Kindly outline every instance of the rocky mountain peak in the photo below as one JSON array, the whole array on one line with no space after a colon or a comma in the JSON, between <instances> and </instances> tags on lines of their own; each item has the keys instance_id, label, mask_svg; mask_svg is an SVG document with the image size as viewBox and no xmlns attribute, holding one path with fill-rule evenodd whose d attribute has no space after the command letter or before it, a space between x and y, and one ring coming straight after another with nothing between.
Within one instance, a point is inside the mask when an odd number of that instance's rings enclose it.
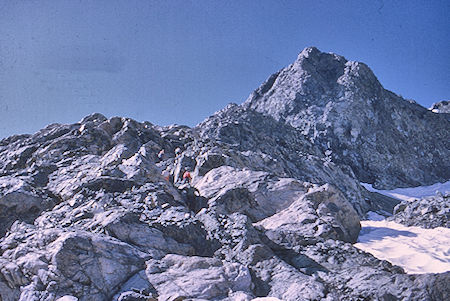
<instances>
[{"instance_id":1,"label":"rocky mountain peak","mask_svg":"<svg viewBox=\"0 0 450 301\"><path fill-rule=\"evenodd\" d=\"M88 122L102 122L107 120L107 118L103 115L100 113L93 113L89 115L84 117L79 123L84 124Z\"/></svg>"},{"instance_id":2,"label":"rocky mountain peak","mask_svg":"<svg viewBox=\"0 0 450 301\"><path fill-rule=\"evenodd\" d=\"M274 74L248 97L243 106L274 118L279 121L289 124L298 130L325 153L329 153L334 162L351 166L356 175L361 181L374 184L379 187L407 186L423 184L430 184L447 179L449 175L447 158L450 154L448 146L450 125L444 116L437 116L424 108L393 93L384 89L369 67L363 63L348 60L336 54L320 52L316 47L308 47L302 51L294 63ZM430 170L427 176L423 176L422 168ZM400 174L398 170L409 170Z\"/></svg>"},{"instance_id":3,"label":"rocky mountain peak","mask_svg":"<svg viewBox=\"0 0 450 301\"><path fill-rule=\"evenodd\" d=\"M313 105L317 104L321 105L325 100L332 100L336 101L340 99L347 93L360 94L367 98L379 97L383 90L377 78L366 64L354 61L349 61L342 56L332 53L324 53L314 47L308 47L301 52L295 62L278 72L274 74L253 93L249 97L244 105L261 111L270 111L272 115L278 119L283 116L295 111L295 107L300 106ZM263 96L269 94L276 94L270 100ZM283 93L282 97L273 98L279 93ZM279 109L274 110L274 106Z\"/></svg>"},{"instance_id":4,"label":"rocky mountain peak","mask_svg":"<svg viewBox=\"0 0 450 301\"><path fill-rule=\"evenodd\" d=\"M315 56L319 55L322 53L317 47L313 46L311 46L304 48L299 54L297 60L299 60L306 57L309 57L310 55Z\"/></svg>"},{"instance_id":5,"label":"rocky mountain peak","mask_svg":"<svg viewBox=\"0 0 450 301\"><path fill-rule=\"evenodd\" d=\"M299 54L293 66L301 70L307 71L311 71L315 70L319 72L329 72L337 69L341 69L341 75L344 68L347 61L343 56L340 56L333 53L326 53L321 51L315 47L307 47Z\"/></svg>"}]
</instances>

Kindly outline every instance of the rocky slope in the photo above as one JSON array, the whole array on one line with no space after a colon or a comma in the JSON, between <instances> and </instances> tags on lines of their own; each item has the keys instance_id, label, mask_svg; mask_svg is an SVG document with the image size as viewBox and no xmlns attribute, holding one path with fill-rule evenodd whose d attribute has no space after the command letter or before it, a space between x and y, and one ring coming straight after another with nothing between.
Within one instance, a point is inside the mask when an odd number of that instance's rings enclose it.
<instances>
[{"instance_id":1,"label":"rocky slope","mask_svg":"<svg viewBox=\"0 0 450 301\"><path fill-rule=\"evenodd\" d=\"M100 114L93 114L72 125L53 124L33 135L12 136L0 142L0 300L72 300L250 300L256 297L270 296L285 300L448 300L450 273L438 274L408 275L400 268L378 259L354 247L360 228L360 218L369 210L392 211L397 202L384 196L366 191L359 183L365 178L351 162L339 158L334 142L325 151L319 135L315 138L300 130L294 119L261 112L262 105L253 110L248 102L244 105L230 105L193 128L177 125L162 127L118 117L108 119ZM434 159L421 162L429 165L413 177L420 184L444 176L438 171L429 172L440 157L445 141L436 145ZM368 171L378 183L410 183L411 178L400 177L406 170L376 174L377 168ZM430 129L439 121L444 128L449 125L437 114L424 115L423 128ZM184 170L191 170L193 188L180 184ZM411 104L398 107L398 115L408 114ZM392 151L391 156L396 157L395 149L381 147L379 156L388 156L382 151ZM405 160L417 153L413 148L412 154L404 154ZM363 149L348 148L353 154ZM163 149L166 153L160 158L156 155ZM164 178L166 171L171 175L169 181ZM307 49L300 56L315 50ZM259 93L268 93L264 87Z\"/></svg>"},{"instance_id":2,"label":"rocky slope","mask_svg":"<svg viewBox=\"0 0 450 301\"><path fill-rule=\"evenodd\" d=\"M360 181L372 184L377 188L386 189L431 184L444 181L450 177L449 159L450 153L450 123L445 115L438 115L383 88L373 73L365 64L347 60L343 57L335 54L323 53L311 46L302 51L294 63L271 76L268 80L250 95L244 105L296 128L334 162L349 165Z\"/></svg>"}]
</instances>

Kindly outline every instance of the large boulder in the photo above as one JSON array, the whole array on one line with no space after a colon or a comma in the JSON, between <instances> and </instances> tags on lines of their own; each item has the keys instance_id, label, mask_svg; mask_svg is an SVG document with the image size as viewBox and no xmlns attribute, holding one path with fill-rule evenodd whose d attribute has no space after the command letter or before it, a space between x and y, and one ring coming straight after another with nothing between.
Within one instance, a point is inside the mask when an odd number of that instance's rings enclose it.
<instances>
[{"instance_id":1,"label":"large boulder","mask_svg":"<svg viewBox=\"0 0 450 301\"><path fill-rule=\"evenodd\" d=\"M336 239L348 242L356 242L361 228L359 218L356 212L351 205L345 198L345 196L336 189L328 184L322 186L310 189L307 193L297 199L287 208L257 223L257 227L274 232L293 232L297 235L308 237L318 237Z\"/></svg>"},{"instance_id":2,"label":"large boulder","mask_svg":"<svg viewBox=\"0 0 450 301\"><path fill-rule=\"evenodd\" d=\"M217 207L219 211L226 214L236 212L241 212L245 213L257 221L272 215L284 209L306 192L311 183L304 183L292 178L278 178L266 172L258 171L247 169L240 170L229 166L221 166L210 171L195 184L201 195L210 199L210 206Z\"/></svg>"},{"instance_id":3,"label":"large boulder","mask_svg":"<svg viewBox=\"0 0 450 301\"><path fill-rule=\"evenodd\" d=\"M259 297L264 297L268 296L277 298L288 301L301 300L319 300L325 297L327 293L327 287L316 278L302 272L294 265L288 262L280 256L277 256L266 244L253 244L246 247L240 244L235 251L235 259L249 267L254 285L254 294Z\"/></svg>"},{"instance_id":4,"label":"large boulder","mask_svg":"<svg viewBox=\"0 0 450 301\"><path fill-rule=\"evenodd\" d=\"M9 263L1 264L2 274L10 288L21 287L21 293L20 300L54 300L69 294L76 297L80 300L104 300L113 296L117 288L145 266L145 262L150 256L123 242L106 236L95 235L89 232L52 230L38 231L18 224L15 229L16 234L12 237L8 237L2 242L3 258L9 258ZM0 292L3 299L7 299L10 292L6 291ZM14 249L14 241L20 237L22 242Z\"/></svg>"},{"instance_id":5,"label":"large boulder","mask_svg":"<svg viewBox=\"0 0 450 301\"><path fill-rule=\"evenodd\" d=\"M186 299L193 298L208 300L213 300L224 299L231 293L240 291L248 293L252 293L252 280L249 270L244 266L237 263L225 262L215 258L195 257L189 257L177 255L168 255L160 260L153 260L147 261L147 265L146 274L149 281L159 294L161 300L166 300L175 295L182 296Z\"/></svg>"}]
</instances>

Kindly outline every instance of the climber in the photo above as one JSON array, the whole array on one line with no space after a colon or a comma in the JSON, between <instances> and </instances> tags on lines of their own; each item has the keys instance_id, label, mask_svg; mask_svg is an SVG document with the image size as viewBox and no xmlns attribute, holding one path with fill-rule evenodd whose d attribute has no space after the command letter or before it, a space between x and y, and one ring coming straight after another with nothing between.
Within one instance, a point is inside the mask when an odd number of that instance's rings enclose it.
<instances>
[{"instance_id":1,"label":"climber","mask_svg":"<svg viewBox=\"0 0 450 301\"><path fill-rule=\"evenodd\" d=\"M201 196L200 195L199 191L194 187L189 184L183 184L178 187L180 191L186 206L195 214L199 212L202 208L206 208L207 206L207 202L205 198Z\"/></svg>"},{"instance_id":2,"label":"climber","mask_svg":"<svg viewBox=\"0 0 450 301\"><path fill-rule=\"evenodd\" d=\"M157 156L159 160L159 161L163 161L165 157L165 150L163 149L161 149Z\"/></svg>"},{"instance_id":3,"label":"climber","mask_svg":"<svg viewBox=\"0 0 450 301\"><path fill-rule=\"evenodd\" d=\"M182 184L188 183L189 184L190 184L192 179L191 176L190 172L188 168L186 168L184 174L183 172L182 180Z\"/></svg>"},{"instance_id":4,"label":"climber","mask_svg":"<svg viewBox=\"0 0 450 301\"><path fill-rule=\"evenodd\" d=\"M175 150L175 155L178 156L181 154L181 150L178 146Z\"/></svg>"},{"instance_id":5,"label":"climber","mask_svg":"<svg viewBox=\"0 0 450 301\"><path fill-rule=\"evenodd\" d=\"M163 170L161 174L166 181L170 182L170 172L166 169L167 170Z\"/></svg>"}]
</instances>

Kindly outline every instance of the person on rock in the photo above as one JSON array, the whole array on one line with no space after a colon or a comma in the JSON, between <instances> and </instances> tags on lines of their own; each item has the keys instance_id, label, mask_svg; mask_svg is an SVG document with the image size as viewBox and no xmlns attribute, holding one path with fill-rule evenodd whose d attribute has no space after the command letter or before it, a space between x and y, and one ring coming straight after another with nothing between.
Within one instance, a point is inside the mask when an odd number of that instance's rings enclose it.
<instances>
[{"instance_id":1,"label":"person on rock","mask_svg":"<svg viewBox=\"0 0 450 301\"><path fill-rule=\"evenodd\" d=\"M189 209L191 211L195 214L199 212L202 208L206 208L207 206L207 202L205 198L200 196L200 194L198 190L194 187L189 184L184 184L177 188L179 188L185 204Z\"/></svg>"},{"instance_id":2,"label":"person on rock","mask_svg":"<svg viewBox=\"0 0 450 301\"><path fill-rule=\"evenodd\" d=\"M170 172L166 169L167 170L163 170L161 174L162 174L163 178L168 182L170 182Z\"/></svg>"},{"instance_id":3,"label":"person on rock","mask_svg":"<svg viewBox=\"0 0 450 301\"><path fill-rule=\"evenodd\" d=\"M175 155L178 156L181 154L181 149L178 147L177 147L174 152L175 152Z\"/></svg>"},{"instance_id":4,"label":"person on rock","mask_svg":"<svg viewBox=\"0 0 450 301\"><path fill-rule=\"evenodd\" d=\"M189 169L185 169L185 172L183 173L182 180L182 184L190 184L192 179Z\"/></svg>"},{"instance_id":5,"label":"person on rock","mask_svg":"<svg viewBox=\"0 0 450 301\"><path fill-rule=\"evenodd\" d=\"M163 161L165 158L165 150L163 149L161 149L157 156L159 160L159 161Z\"/></svg>"}]
</instances>

